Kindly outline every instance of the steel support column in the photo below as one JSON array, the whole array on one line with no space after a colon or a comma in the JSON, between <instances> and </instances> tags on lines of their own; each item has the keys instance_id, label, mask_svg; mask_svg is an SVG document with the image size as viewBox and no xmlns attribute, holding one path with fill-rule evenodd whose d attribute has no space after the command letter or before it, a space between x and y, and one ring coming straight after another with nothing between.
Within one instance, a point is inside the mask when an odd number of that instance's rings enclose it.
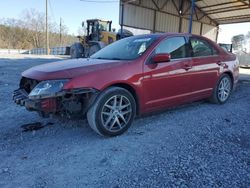
<instances>
[{"instance_id":1,"label":"steel support column","mask_svg":"<svg viewBox=\"0 0 250 188\"><path fill-rule=\"evenodd\" d=\"M219 26L217 26L216 29L216 39L215 40L217 44L218 41L219 30Z\"/></svg>"},{"instance_id":2,"label":"steel support column","mask_svg":"<svg viewBox=\"0 0 250 188\"><path fill-rule=\"evenodd\" d=\"M183 14L183 8L184 0L179 0L179 8L178 12L179 16L179 27L178 30L180 34L182 31L182 24L183 16L182 18Z\"/></svg>"},{"instance_id":3,"label":"steel support column","mask_svg":"<svg viewBox=\"0 0 250 188\"><path fill-rule=\"evenodd\" d=\"M154 15L153 26L153 33L157 32L156 31L156 17L157 13L155 9L154 11Z\"/></svg>"},{"instance_id":4,"label":"steel support column","mask_svg":"<svg viewBox=\"0 0 250 188\"><path fill-rule=\"evenodd\" d=\"M119 37L123 38L123 32L124 18L124 4L121 0L121 36Z\"/></svg>"},{"instance_id":5,"label":"steel support column","mask_svg":"<svg viewBox=\"0 0 250 188\"><path fill-rule=\"evenodd\" d=\"M196 0L192 0L191 7L191 12L189 22L189 33L192 33L192 29L193 15L195 6L195 2L194 1Z\"/></svg>"}]
</instances>

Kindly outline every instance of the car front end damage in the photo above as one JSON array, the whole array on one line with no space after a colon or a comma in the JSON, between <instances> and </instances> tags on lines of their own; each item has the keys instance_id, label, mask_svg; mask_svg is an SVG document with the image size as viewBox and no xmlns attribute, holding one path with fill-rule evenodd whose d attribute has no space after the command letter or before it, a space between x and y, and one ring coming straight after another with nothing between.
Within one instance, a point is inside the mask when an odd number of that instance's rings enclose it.
<instances>
[{"instance_id":1,"label":"car front end damage","mask_svg":"<svg viewBox=\"0 0 250 188\"><path fill-rule=\"evenodd\" d=\"M25 106L26 109L30 111L36 111L43 117L47 117L51 114L65 116L69 118L78 117L83 117L83 116L94 101L99 92L99 91L93 88L82 88L66 89L68 90L63 89L64 84L70 81L66 79L60 80L54 80L38 81L33 79L22 77L20 83L19 88L13 92L13 99L15 103L21 106Z\"/></svg>"}]
</instances>

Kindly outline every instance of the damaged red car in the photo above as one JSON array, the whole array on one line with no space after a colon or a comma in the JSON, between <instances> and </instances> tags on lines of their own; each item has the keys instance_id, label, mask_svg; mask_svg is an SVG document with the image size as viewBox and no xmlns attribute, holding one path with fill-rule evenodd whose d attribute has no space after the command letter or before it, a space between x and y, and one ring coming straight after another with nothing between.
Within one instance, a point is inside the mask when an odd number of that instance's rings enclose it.
<instances>
[{"instance_id":1,"label":"damaged red car","mask_svg":"<svg viewBox=\"0 0 250 188\"><path fill-rule=\"evenodd\" d=\"M68 117L80 116L83 117L86 115L89 124L92 129L100 135L111 136L119 135L125 132L131 125L135 116L140 115L194 101L205 99L210 99L213 103L223 104L229 99L230 95L238 80L239 74L239 63L236 57L231 53L227 52L215 43L208 39L197 35L174 33L167 33L163 34L152 34L129 37L118 41L102 49L87 59L74 59L68 60L36 66L22 73L19 89L15 90L13 94L13 100L18 104L26 107L27 110L36 111L41 115L45 117L51 114L55 114Z\"/></svg>"}]
</instances>

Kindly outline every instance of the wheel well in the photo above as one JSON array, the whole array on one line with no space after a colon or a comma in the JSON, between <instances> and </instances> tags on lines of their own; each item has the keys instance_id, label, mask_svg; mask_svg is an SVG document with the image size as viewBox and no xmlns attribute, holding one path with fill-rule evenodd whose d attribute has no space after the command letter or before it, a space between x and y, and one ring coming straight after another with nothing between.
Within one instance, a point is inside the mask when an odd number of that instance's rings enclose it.
<instances>
[{"instance_id":1,"label":"wheel well","mask_svg":"<svg viewBox=\"0 0 250 188\"><path fill-rule=\"evenodd\" d=\"M140 106L139 104L139 100L135 90L133 87L127 84L121 83L117 83L119 84L114 84L110 86L110 87L114 86L123 88L129 91L133 96L136 102L136 113L138 116L139 112L139 108Z\"/></svg>"},{"instance_id":2,"label":"wheel well","mask_svg":"<svg viewBox=\"0 0 250 188\"><path fill-rule=\"evenodd\" d=\"M230 79L231 77L232 84L233 86L234 82L234 78L232 73L228 71L228 72L223 73L229 75Z\"/></svg>"}]
</instances>

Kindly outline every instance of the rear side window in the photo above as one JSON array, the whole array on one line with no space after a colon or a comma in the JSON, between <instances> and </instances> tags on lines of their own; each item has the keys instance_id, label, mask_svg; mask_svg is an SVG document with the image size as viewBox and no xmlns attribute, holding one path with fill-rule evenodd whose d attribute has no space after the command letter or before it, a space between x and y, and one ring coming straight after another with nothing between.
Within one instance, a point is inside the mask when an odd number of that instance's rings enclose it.
<instances>
[{"instance_id":1,"label":"rear side window","mask_svg":"<svg viewBox=\"0 0 250 188\"><path fill-rule=\"evenodd\" d=\"M171 59L184 58L186 57L186 42L184 37L174 37L166 39L159 44L156 48L155 50L155 54L164 53L169 53L171 55Z\"/></svg>"},{"instance_id":2,"label":"rear side window","mask_svg":"<svg viewBox=\"0 0 250 188\"><path fill-rule=\"evenodd\" d=\"M191 56L196 57L209 56L216 55L217 53L216 49L213 48L207 41L200 39L195 38L191 38L190 41L192 49L192 53L193 55Z\"/></svg>"}]
</instances>

